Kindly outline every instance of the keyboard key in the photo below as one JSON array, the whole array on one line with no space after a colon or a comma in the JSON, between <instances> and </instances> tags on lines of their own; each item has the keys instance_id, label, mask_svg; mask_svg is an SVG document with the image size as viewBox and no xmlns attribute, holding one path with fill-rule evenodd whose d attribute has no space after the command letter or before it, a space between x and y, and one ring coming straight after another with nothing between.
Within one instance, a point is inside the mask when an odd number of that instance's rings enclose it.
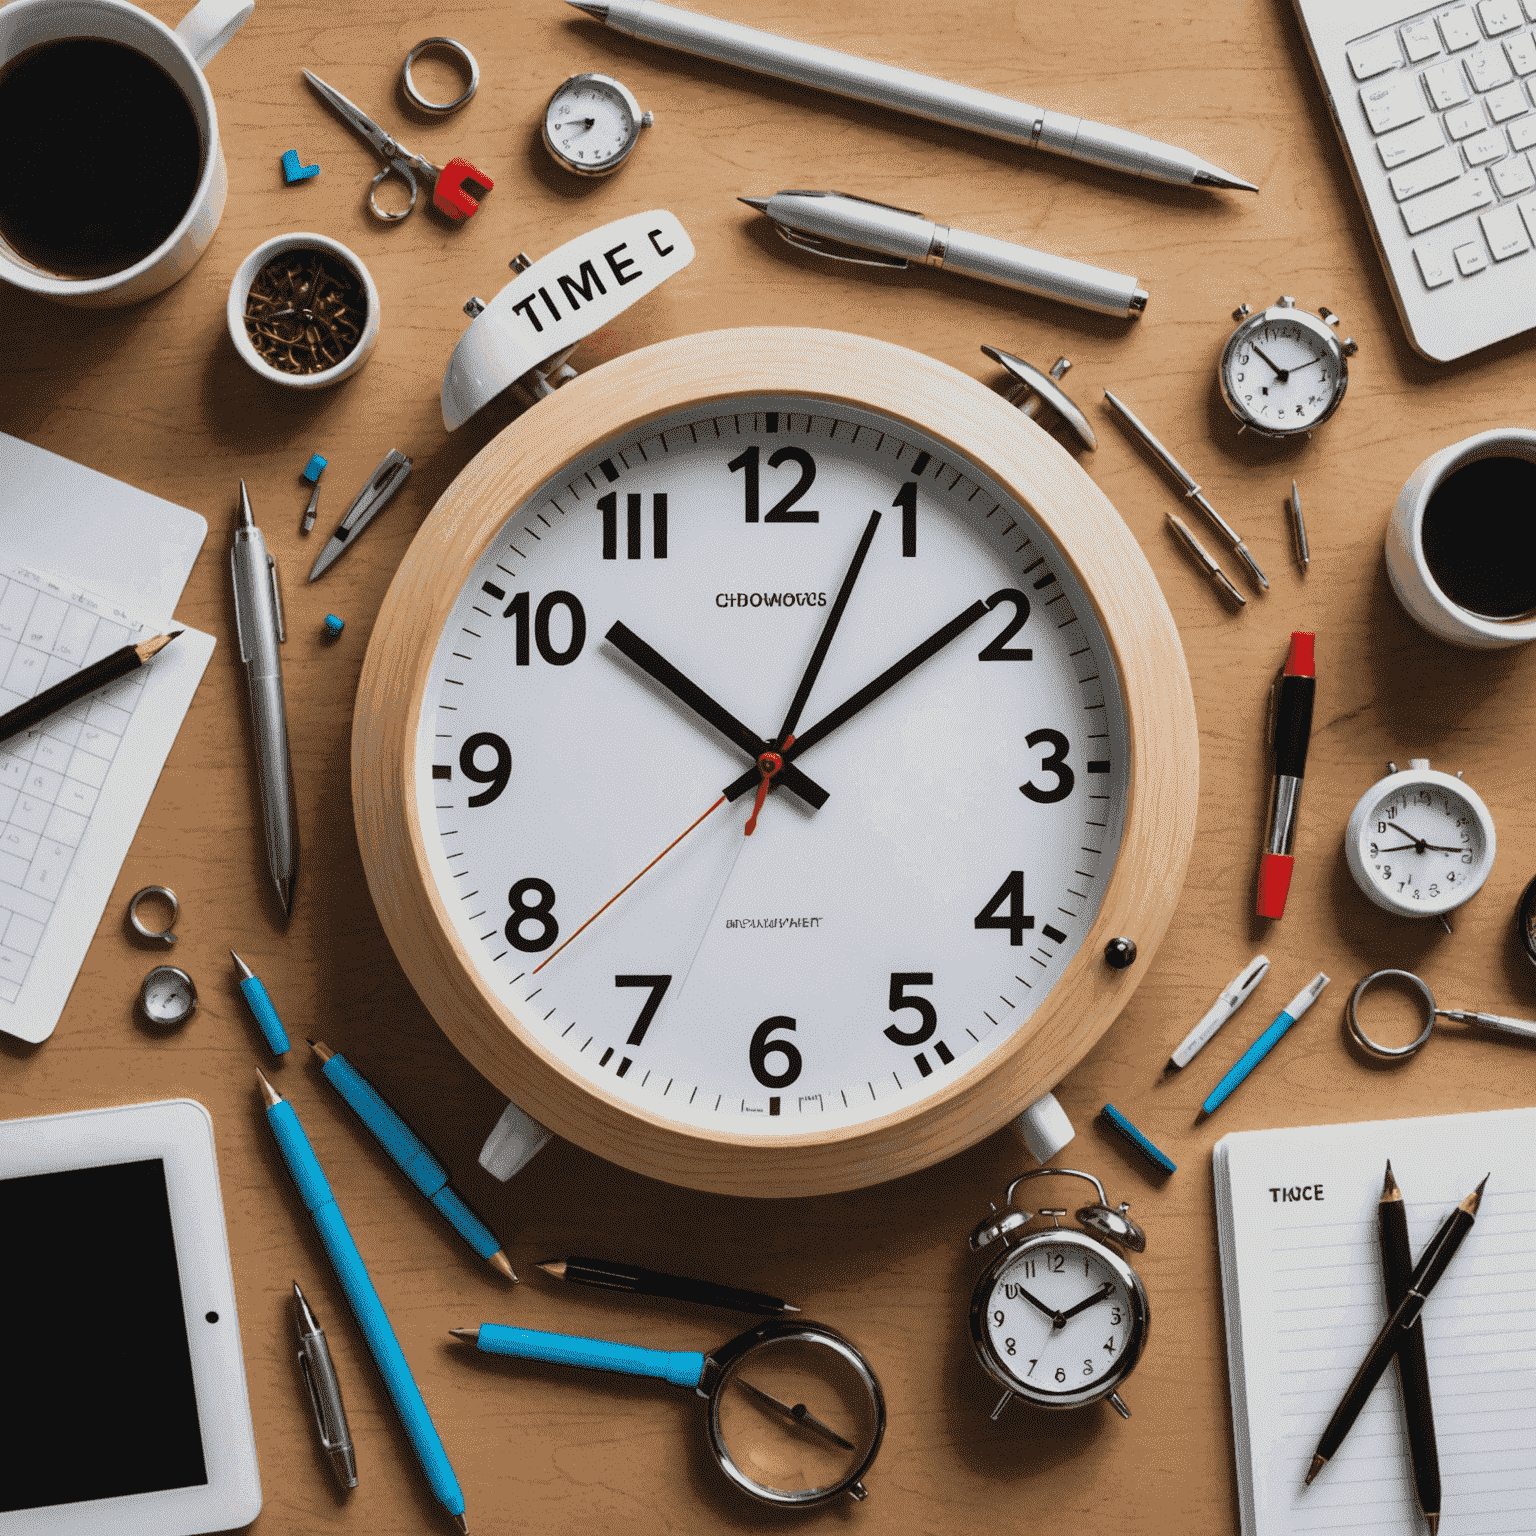
<instances>
[{"instance_id":1,"label":"keyboard key","mask_svg":"<svg viewBox=\"0 0 1536 1536\"><path fill-rule=\"evenodd\" d=\"M1474 243L1467 243L1456 248L1453 253L1458 268L1463 276L1469 276L1486 269L1487 259L1480 246Z\"/></svg>"},{"instance_id":2,"label":"keyboard key","mask_svg":"<svg viewBox=\"0 0 1536 1536\"><path fill-rule=\"evenodd\" d=\"M1512 205L1491 210L1481 215L1479 221L1495 261L1503 261L1531 249L1518 209Z\"/></svg>"},{"instance_id":3,"label":"keyboard key","mask_svg":"<svg viewBox=\"0 0 1536 1536\"><path fill-rule=\"evenodd\" d=\"M1475 168L1501 158L1505 153L1505 141L1501 131L1494 129L1484 131L1464 141L1461 146L1469 167Z\"/></svg>"},{"instance_id":4,"label":"keyboard key","mask_svg":"<svg viewBox=\"0 0 1536 1536\"><path fill-rule=\"evenodd\" d=\"M1458 179L1462 172L1460 158L1454 149L1442 148L1391 174L1389 182L1395 198L1400 202Z\"/></svg>"},{"instance_id":5,"label":"keyboard key","mask_svg":"<svg viewBox=\"0 0 1536 1536\"><path fill-rule=\"evenodd\" d=\"M1469 96L1466 80L1459 63L1453 61L1432 67L1424 72L1422 79L1431 100L1437 109L1443 110L1451 108L1467 101Z\"/></svg>"},{"instance_id":6,"label":"keyboard key","mask_svg":"<svg viewBox=\"0 0 1536 1536\"><path fill-rule=\"evenodd\" d=\"M1512 67L1517 75L1524 76L1536 71L1536 41L1529 32L1518 37L1505 40L1504 46Z\"/></svg>"},{"instance_id":7,"label":"keyboard key","mask_svg":"<svg viewBox=\"0 0 1536 1536\"><path fill-rule=\"evenodd\" d=\"M1447 50L1455 51L1481 41L1481 35L1470 9L1465 5L1455 7L1438 17L1440 29Z\"/></svg>"},{"instance_id":8,"label":"keyboard key","mask_svg":"<svg viewBox=\"0 0 1536 1536\"><path fill-rule=\"evenodd\" d=\"M1434 117L1426 117L1418 122L1392 132L1377 140L1377 148L1384 167L1390 170L1442 147L1445 140ZM1479 109L1477 128L1484 126ZM1532 124L1536 127L1536 117L1532 117Z\"/></svg>"},{"instance_id":9,"label":"keyboard key","mask_svg":"<svg viewBox=\"0 0 1536 1536\"><path fill-rule=\"evenodd\" d=\"M1356 79L1362 81L1400 66L1403 62L1394 33L1387 32L1347 48L1347 55Z\"/></svg>"},{"instance_id":10,"label":"keyboard key","mask_svg":"<svg viewBox=\"0 0 1536 1536\"><path fill-rule=\"evenodd\" d=\"M1517 81L1489 93L1485 100L1486 109L1495 123L1502 123L1524 114L1530 106L1523 87Z\"/></svg>"},{"instance_id":11,"label":"keyboard key","mask_svg":"<svg viewBox=\"0 0 1536 1536\"><path fill-rule=\"evenodd\" d=\"M1496 190L1501 197L1512 198L1529 191L1536 186L1536 179L1524 154L1513 156L1493 167L1490 173ZM1490 236L1490 247L1494 243Z\"/></svg>"},{"instance_id":12,"label":"keyboard key","mask_svg":"<svg viewBox=\"0 0 1536 1536\"><path fill-rule=\"evenodd\" d=\"M1482 92L1507 84L1512 79L1512 72L1502 48L1494 46L1480 49L1467 56L1465 62L1467 71L1476 90Z\"/></svg>"},{"instance_id":13,"label":"keyboard key","mask_svg":"<svg viewBox=\"0 0 1536 1536\"><path fill-rule=\"evenodd\" d=\"M1456 217L1488 207L1496 200L1486 172L1478 171L1465 176L1458 182L1429 192L1402 205L1400 209L1408 234L1416 235Z\"/></svg>"},{"instance_id":14,"label":"keyboard key","mask_svg":"<svg viewBox=\"0 0 1536 1536\"><path fill-rule=\"evenodd\" d=\"M1515 0L1479 0L1478 8L1485 31L1490 38L1514 30L1520 26L1522 20L1519 6Z\"/></svg>"},{"instance_id":15,"label":"keyboard key","mask_svg":"<svg viewBox=\"0 0 1536 1536\"><path fill-rule=\"evenodd\" d=\"M1401 30L1402 41L1410 63L1417 64L1440 53L1440 44L1432 21L1426 18L1404 25Z\"/></svg>"},{"instance_id":16,"label":"keyboard key","mask_svg":"<svg viewBox=\"0 0 1536 1536\"><path fill-rule=\"evenodd\" d=\"M1427 243L1412 248L1426 287L1432 289L1453 281L1454 275L1447 254L1440 245Z\"/></svg>"},{"instance_id":17,"label":"keyboard key","mask_svg":"<svg viewBox=\"0 0 1536 1536\"><path fill-rule=\"evenodd\" d=\"M1380 85L1363 87L1360 92L1360 99L1372 131L1378 134L1418 120L1427 114L1422 92L1414 80L1401 78Z\"/></svg>"},{"instance_id":18,"label":"keyboard key","mask_svg":"<svg viewBox=\"0 0 1536 1536\"><path fill-rule=\"evenodd\" d=\"M1536 117L1527 117L1511 125L1507 132L1512 149L1518 152L1536 147Z\"/></svg>"},{"instance_id":19,"label":"keyboard key","mask_svg":"<svg viewBox=\"0 0 1536 1536\"><path fill-rule=\"evenodd\" d=\"M1487 127L1487 119L1480 103L1473 102L1464 106L1452 109L1445 114L1442 120L1447 131L1453 140L1460 141Z\"/></svg>"}]
</instances>

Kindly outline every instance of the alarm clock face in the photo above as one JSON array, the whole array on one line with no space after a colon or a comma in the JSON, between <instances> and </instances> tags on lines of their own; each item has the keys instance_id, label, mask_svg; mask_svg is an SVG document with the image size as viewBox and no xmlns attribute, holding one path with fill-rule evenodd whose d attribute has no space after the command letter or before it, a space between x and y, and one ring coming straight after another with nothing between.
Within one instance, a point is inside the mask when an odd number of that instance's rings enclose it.
<instances>
[{"instance_id":1,"label":"alarm clock face","mask_svg":"<svg viewBox=\"0 0 1536 1536\"><path fill-rule=\"evenodd\" d=\"M1104 1395L1132 1368L1144 1342L1147 1319L1146 1299L1137 1277L1119 1256L1095 1241L1067 1230L1039 1234L1017 1247L986 1275L973 1302L972 1330L984 1364L995 1378L1015 1392L1048 1406L1071 1407Z\"/></svg>"},{"instance_id":2,"label":"alarm clock face","mask_svg":"<svg viewBox=\"0 0 1536 1536\"><path fill-rule=\"evenodd\" d=\"M579 174L602 175L616 169L638 142L642 115L632 94L617 81L598 73L573 76L557 89L545 109L544 135L546 146L557 163Z\"/></svg>"},{"instance_id":3,"label":"alarm clock face","mask_svg":"<svg viewBox=\"0 0 1536 1536\"><path fill-rule=\"evenodd\" d=\"M1300 309L1276 306L1243 322L1227 341L1219 368L1220 383L1229 408L1245 426L1269 437L1308 433L1331 416L1343 398L1347 384L1347 368L1341 343L1327 324Z\"/></svg>"},{"instance_id":4,"label":"alarm clock face","mask_svg":"<svg viewBox=\"0 0 1536 1536\"><path fill-rule=\"evenodd\" d=\"M1495 842L1493 821L1482 799L1451 775L1426 769L1391 775L1366 793L1350 818L1346 849L1351 870L1367 897L1386 910L1405 916L1438 916L1462 904L1480 889L1491 871Z\"/></svg>"},{"instance_id":5,"label":"alarm clock face","mask_svg":"<svg viewBox=\"0 0 1536 1536\"><path fill-rule=\"evenodd\" d=\"M921 1104L1000 1050L1048 996L1093 921L1120 848L1128 779L1126 716L1109 647L1081 586L1025 508L939 442L864 409L755 396L659 418L635 435L600 443L508 515L459 593L437 645L418 730L413 774L431 874L463 948L535 1048L594 1092L660 1121L770 1139L863 1124ZM765 790L759 752L788 738L788 754Z\"/></svg>"}]
</instances>

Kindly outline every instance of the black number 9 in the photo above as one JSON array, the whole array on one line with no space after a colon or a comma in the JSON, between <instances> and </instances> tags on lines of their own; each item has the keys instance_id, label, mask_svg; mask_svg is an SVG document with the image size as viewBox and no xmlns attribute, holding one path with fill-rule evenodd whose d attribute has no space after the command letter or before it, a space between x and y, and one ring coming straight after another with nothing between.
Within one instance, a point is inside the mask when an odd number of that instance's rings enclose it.
<instances>
[{"instance_id":1,"label":"black number 9","mask_svg":"<svg viewBox=\"0 0 1536 1536\"><path fill-rule=\"evenodd\" d=\"M502 738L492 733L482 732L471 736L464 742L459 758L460 771L468 780L491 787L469 797L467 803L470 808L477 808L493 802L502 794L509 782L512 762L509 746ZM484 769L476 765L477 752L483 748L489 748L495 753L495 760L492 768Z\"/></svg>"},{"instance_id":2,"label":"black number 9","mask_svg":"<svg viewBox=\"0 0 1536 1536\"><path fill-rule=\"evenodd\" d=\"M1001 1326L1005 1318L1005 1314L1003 1310L999 1309L993 1312L993 1318L996 1325Z\"/></svg>"}]
</instances>

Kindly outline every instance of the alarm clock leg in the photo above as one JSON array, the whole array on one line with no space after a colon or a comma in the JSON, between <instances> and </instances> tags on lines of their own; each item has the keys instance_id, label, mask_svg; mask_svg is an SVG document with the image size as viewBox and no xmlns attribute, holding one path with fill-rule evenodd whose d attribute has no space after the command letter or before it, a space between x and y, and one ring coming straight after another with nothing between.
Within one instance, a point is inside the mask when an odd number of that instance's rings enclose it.
<instances>
[{"instance_id":1,"label":"alarm clock leg","mask_svg":"<svg viewBox=\"0 0 1536 1536\"><path fill-rule=\"evenodd\" d=\"M1013 1399L1014 1395L1011 1391L1005 1391L990 1416L991 1420L995 1422L999 1419L1002 1413Z\"/></svg>"},{"instance_id":2,"label":"alarm clock leg","mask_svg":"<svg viewBox=\"0 0 1536 1536\"><path fill-rule=\"evenodd\" d=\"M1117 1392L1112 1392L1107 1399L1123 1419L1129 1419L1131 1415L1129 1408L1119 1396Z\"/></svg>"}]
</instances>

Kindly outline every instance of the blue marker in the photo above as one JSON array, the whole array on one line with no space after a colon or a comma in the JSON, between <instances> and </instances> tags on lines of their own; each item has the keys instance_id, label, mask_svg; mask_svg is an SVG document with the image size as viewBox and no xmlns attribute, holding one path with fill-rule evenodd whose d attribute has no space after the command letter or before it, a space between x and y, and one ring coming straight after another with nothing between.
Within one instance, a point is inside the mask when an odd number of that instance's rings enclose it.
<instances>
[{"instance_id":1,"label":"blue marker","mask_svg":"<svg viewBox=\"0 0 1536 1536\"><path fill-rule=\"evenodd\" d=\"M1263 1034L1259 1037L1225 1076L1202 1105L1202 1114L1208 1115L1221 1105L1267 1055L1284 1035L1310 1007L1331 978L1320 972L1286 1007Z\"/></svg>"},{"instance_id":2,"label":"blue marker","mask_svg":"<svg viewBox=\"0 0 1536 1536\"><path fill-rule=\"evenodd\" d=\"M274 1055L282 1055L290 1049L290 1043L281 1020L262 982L238 954L231 950L231 955L242 975L240 988Z\"/></svg>"},{"instance_id":3,"label":"blue marker","mask_svg":"<svg viewBox=\"0 0 1536 1536\"><path fill-rule=\"evenodd\" d=\"M411 1129L347 1059L321 1042L309 1041L322 1066L322 1073L350 1106L405 1175L439 1211L475 1251L514 1284L518 1280L495 1235L485 1226L449 1183L448 1173Z\"/></svg>"},{"instance_id":4,"label":"blue marker","mask_svg":"<svg viewBox=\"0 0 1536 1536\"><path fill-rule=\"evenodd\" d=\"M1127 1141L1162 1173L1171 1174L1176 1171L1177 1165L1163 1152L1121 1112L1107 1102L1100 1113L1100 1118Z\"/></svg>"},{"instance_id":5,"label":"blue marker","mask_svg":"<svg viewBox=\"0 0 1536 1536\"><path fill-rule=\"evenodd\" d=\"M456 1337L475 1343L479 1351L664 1380L680 1387L697 1389L704 1373L705 1356L698 1352L666 1352L609 1341L493 1324L481 1324L478 1329L449 1330Z\"/></svg>"},{"instance_id":6,"label":"blue marker","mask_svg":"<svg viewBox=\"0 0 1536 1536\"><path fill-rule=\"evenodd\" d=\"M266 1115L288 1169L317 1230L398 1415L437 1500L455 1520L461 1532L467 1533L464 1498L449 1460L384 1309L315 1153L293 1108L258 1071L267 1104Z\"/></svg>"}]
</instances>

